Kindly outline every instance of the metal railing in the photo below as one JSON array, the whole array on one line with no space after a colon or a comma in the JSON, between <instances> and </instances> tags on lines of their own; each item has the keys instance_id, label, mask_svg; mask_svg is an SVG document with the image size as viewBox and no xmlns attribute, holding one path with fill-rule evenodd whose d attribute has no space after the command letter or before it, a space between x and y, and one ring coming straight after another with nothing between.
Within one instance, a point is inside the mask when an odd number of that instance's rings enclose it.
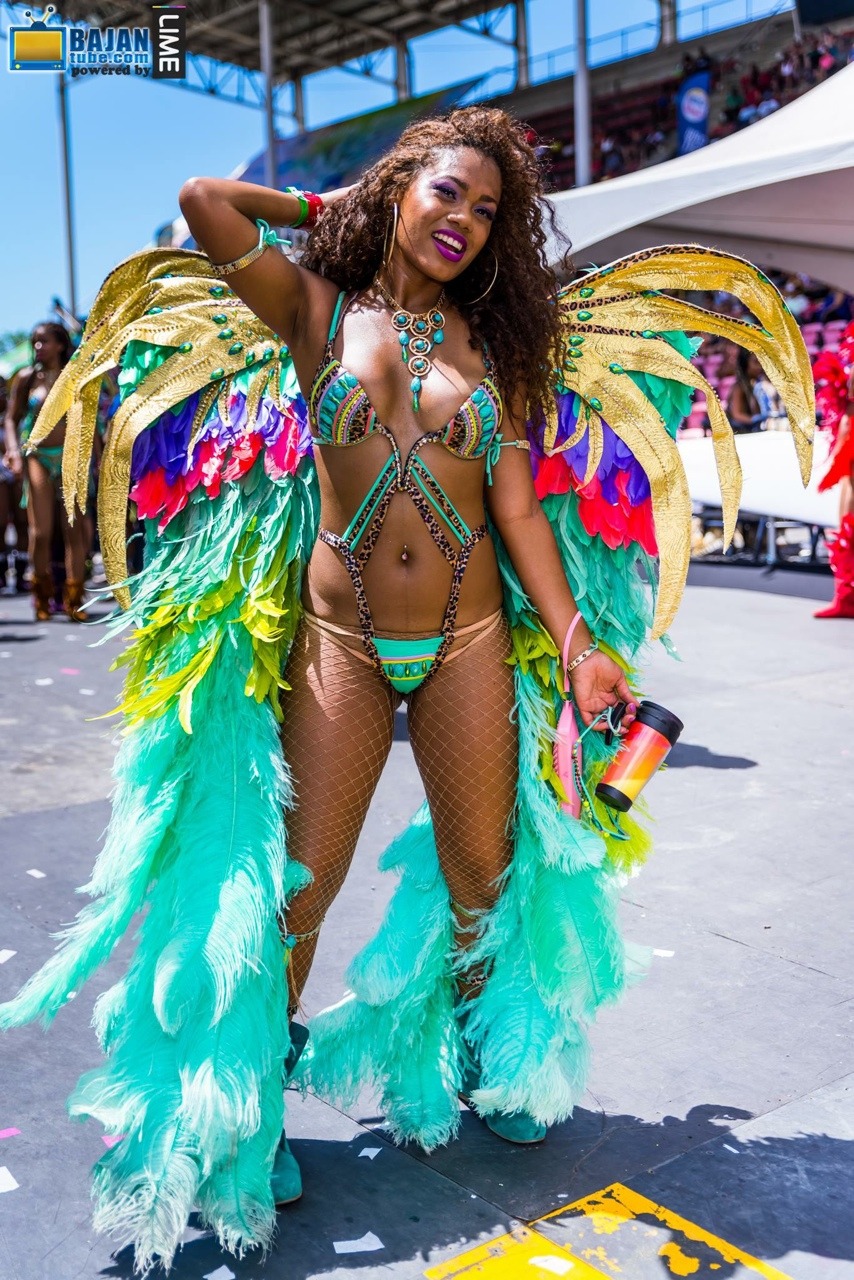
<instances>
[{"instance_id":1,"label":"metal railing","mask_svg":"<svg viewBox=\"0 0 854 1280\"><path fill-rule=\"evenodd\" d=\"M704 2L680 9L677 19L677 42L704 38L712 33L793 11L796 0L704 0ZM588 58L590 67L602 66L655 50L658 46L660 29L657 21L645 21L593 37L588 41ZM540 83L574 73L577 46L573 43L530 58L530 83ZM509 65L493 69L477 84L477 97L494 96L511 91L516 85L516 65ZM671 46L675 55L678 48L676 44Z\"/></svg>"}]
</instances>

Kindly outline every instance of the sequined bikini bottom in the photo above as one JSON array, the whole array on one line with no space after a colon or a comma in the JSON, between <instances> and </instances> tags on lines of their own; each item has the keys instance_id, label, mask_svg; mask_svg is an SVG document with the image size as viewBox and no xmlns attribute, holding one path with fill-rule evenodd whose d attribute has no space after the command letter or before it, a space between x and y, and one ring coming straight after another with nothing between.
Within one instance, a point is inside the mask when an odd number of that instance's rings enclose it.
<instances>
[{"instance_id":1,"label":"sequined bikini bottom","mask_svg":"<svg viewBox=\"0 0 854 1280\"><path fill-rule=\"evenodd\" d=\"M404 695L408 695L420 686L433 671L443 639L443 635L421 636L374 633L372 639L381 664L382 674L391 686ZM303 616L308 626L327 635L342 648L370 666L376 666L374 659L365 653L362 630L332 623L304 609ZM500 623L503 614L500 609L488 617L468 626L454 630L453 644L442 660L445 664L457 657L469 647L487 637ZM459 639L466 642L458 645Z\"/></svg>"}]
</instances>

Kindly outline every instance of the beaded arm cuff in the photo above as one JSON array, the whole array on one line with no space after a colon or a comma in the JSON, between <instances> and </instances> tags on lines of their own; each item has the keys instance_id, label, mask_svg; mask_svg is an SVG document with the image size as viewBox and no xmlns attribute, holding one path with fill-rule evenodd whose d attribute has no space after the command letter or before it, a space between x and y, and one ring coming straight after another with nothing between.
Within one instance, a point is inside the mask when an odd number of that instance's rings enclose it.
<instances>
[{"instance_id":1,"label":"beaded arm cuff","mask_svg":"<svg viewBox=\"0 0 854 1280\"><path fill-rule=\"evenodd\" d=\"M257 219L256 223L260 231L258 245L237 259L227 263L219 264L211 264L218 276L227 276L246 267L258 259L268 246L273 247L279 244L290 245L290 241L279 238L264 219Z\"/></svg>"}]
</instances>

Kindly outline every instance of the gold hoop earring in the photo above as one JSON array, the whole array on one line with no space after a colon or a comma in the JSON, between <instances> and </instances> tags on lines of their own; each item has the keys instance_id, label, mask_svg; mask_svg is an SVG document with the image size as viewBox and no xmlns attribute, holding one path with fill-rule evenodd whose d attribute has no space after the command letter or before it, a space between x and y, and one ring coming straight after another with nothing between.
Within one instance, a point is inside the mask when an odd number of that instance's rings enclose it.
<instances>
[{"instance_id":1,"label":"gold hoop earring","mask_svg":"<svg viewBox=\"0 0 854 1280\"><path fill-rule=\"evenodd\" d=\"M383 266L388 273L391 258L396 240L399 216L399 207L397 202L393 203L393 220L389 227L387 226L384 239L383 260ZM389 243L389 229L391 229L391 237Z\"/></svg>"},{"instance_id":2,"label":"gold hoop earring","mask_svg":"<svg viewBox=\"0 0 854 1280\"><path fill-rule=\"evenodd\" d=\"M493 254L495 264L494 269L493 276L488 287L479 295L473 299L469 300L461 300L463 305L470 306L482 300L492 289L496 281L498 272L499 265L497 255L494 250L490 250Z\"/></svg>"}]
</instances>

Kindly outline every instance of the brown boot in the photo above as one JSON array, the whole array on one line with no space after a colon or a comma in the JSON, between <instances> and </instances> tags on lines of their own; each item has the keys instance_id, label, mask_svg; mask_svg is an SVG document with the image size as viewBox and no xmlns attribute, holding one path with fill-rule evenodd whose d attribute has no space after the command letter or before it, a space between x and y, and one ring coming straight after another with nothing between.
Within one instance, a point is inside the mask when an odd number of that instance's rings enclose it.
<instances>
[{"instance_id":1,"label":"brown boot","mask_svg":"<svg viewBox=\"0 0 854 1280\"><path fill-rule=\"evenodd\" d=\"M72 621L83 622L87 620L87 615L82 606L83 602L84 586L83 580L66 579L63 594L65 612Z\"/></svg>"},{"instance_id":2,"label":"brown boot","mask_svg":"<svg viewBox=\"0 0 854 1280\"><path fill-rule=\"evenodd\" d=\"M33 573L32 578L32 590L34 599L36 620L41 622L49 620L51 616L51 605L54 587L52 573L40 574Z\"/></svg>"}]
</instances>

